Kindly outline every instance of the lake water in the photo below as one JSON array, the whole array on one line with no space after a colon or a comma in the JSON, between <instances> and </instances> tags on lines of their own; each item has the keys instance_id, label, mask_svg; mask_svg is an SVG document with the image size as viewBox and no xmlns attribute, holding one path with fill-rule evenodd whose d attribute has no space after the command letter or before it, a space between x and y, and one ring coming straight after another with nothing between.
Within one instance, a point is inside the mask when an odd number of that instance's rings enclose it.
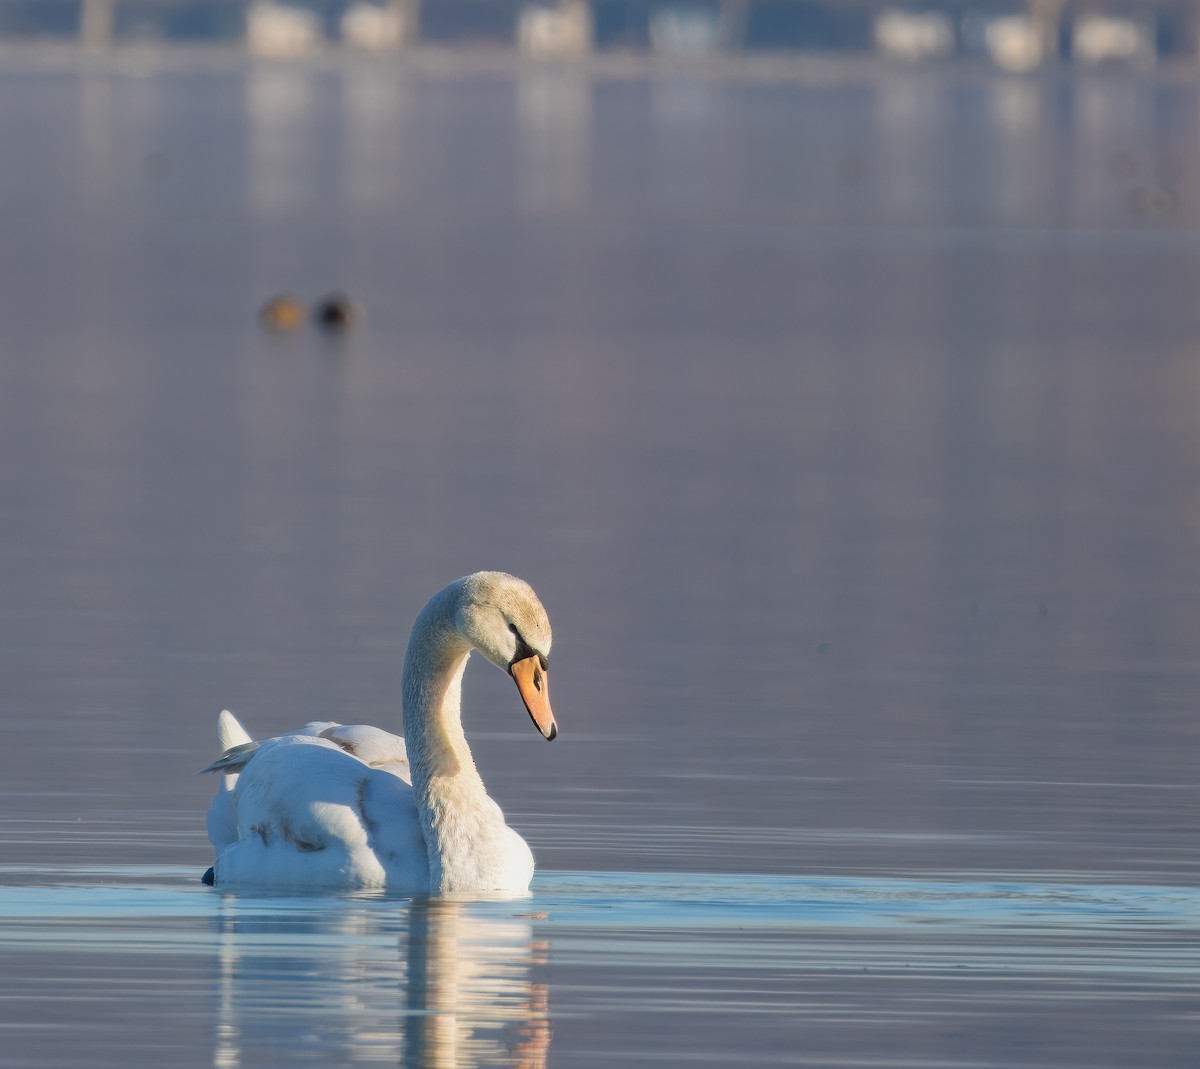
<instances>
[{"instance_id":1,"label":"lake water","mask_svg":"<svg viewBox=\"0 0 1200 1069\"><path fill-rule=\"evenodd\" d=\"M0 59L0 680L0 1066L788 1064L959 1067L1190 1066L1200 1045L1200 717L1200 200L1200 87L1167 78L998 79L967 73L546 66L434 55L391 64L249 65L229 56L98 60L14 53ZM554 621L555 744L540 741L503 675L475 664L466 677L465 723L488 788L539 858L532 897L514 903L224 896L197 882L211 858L203 827L218 709L230 707L263 736L318 718L399 725L399 667L412 615L447 580L479 568L506 568L534 583ZM268 334L255 313L278 290L313 299L339 288L365 309L346 336Z\"/></svg>"}]
</instances>

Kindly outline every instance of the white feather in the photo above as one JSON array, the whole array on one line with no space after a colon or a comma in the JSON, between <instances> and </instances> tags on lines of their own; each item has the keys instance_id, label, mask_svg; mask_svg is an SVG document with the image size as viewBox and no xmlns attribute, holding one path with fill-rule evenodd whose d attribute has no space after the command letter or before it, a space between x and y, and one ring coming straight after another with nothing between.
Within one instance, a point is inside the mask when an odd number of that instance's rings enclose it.
<instances>
[{"instance_id":1,"label":"white feather","mask_svg":"<svg viewBox=\"0 0 1200 1069\"><path fill-rule=\"evenodd\" d=\"M414 624L404 668L404 704L407 739L373 726L312 722L296 732L255 743L228 709L218 717L218 737L224 753L205 770L224 773L208 815L208 831L215 850L214 883L224 888L381 888L412 892L524 892L533 875L533 855L484 788L463 735L459 705L462 675L470 652L478 648L489 661L502 667L511 662L518 647L516 636L545 662L551 635L544 610L529 585L503 573L477 573L449 585L431 599Z\"/></svg>"}]
</instances>

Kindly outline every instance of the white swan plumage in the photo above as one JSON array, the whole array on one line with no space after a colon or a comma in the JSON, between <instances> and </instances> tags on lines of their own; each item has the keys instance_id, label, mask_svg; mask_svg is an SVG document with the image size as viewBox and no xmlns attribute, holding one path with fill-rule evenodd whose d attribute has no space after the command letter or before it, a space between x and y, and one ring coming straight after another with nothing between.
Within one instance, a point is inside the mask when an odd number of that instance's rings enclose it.
<instances>
[{"instance_id":1,"label":"white swan plumage","mask_svg":"<svg viewBox=\"0 0 1200 1069\"><path fill-rule=\"evenodd\" d=\"M546 612L529 584L503 572L477 572L449 584L430 599L414 622L402 674L404 738L372 726L314 722L288 734L256 743L227 709L218 718L218 738L224 754L202 771L222 773L222 782L208 812L208 831L217 858L205 881L229 889L381 889L421 893L524 892L535 869L531 851L486 792L462 730L460 705L462 676L473 649L512 676L531 717L545 739L554 740L558 731L548 699L547 670L552 635Z\"/></svg>"}]
</instances>

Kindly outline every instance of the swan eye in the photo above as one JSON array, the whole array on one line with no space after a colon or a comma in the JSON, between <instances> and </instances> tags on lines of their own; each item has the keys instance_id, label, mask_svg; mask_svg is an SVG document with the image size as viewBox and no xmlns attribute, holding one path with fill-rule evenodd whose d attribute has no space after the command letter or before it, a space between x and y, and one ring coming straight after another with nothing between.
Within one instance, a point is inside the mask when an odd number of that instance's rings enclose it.
<instances>
[{"instance_id":1,"label":"swan eye","mask_svg":"<svg viewBox=\"0 0 1200 1069\"><path fill-rule=\"evenodd\" d=\"M547 672L548 666L546 655L534 651L514 625L510 624L510 629L516 637L516 648L510 662L510 666L520 661L535 657L537 658L542 673ZM536 686L541 690L540 675L534 681Z\"/></svg>"},{"instance_id":2,"label":"swan eye","mask_svg":"<svg viewBox=\"0 0 1200 1069\"><path fill-rule=\"evenodd\" d=\"M512 634L519 636L519 632L515 624L508 622L508 628Z\"/></svg>"}]
</instances>

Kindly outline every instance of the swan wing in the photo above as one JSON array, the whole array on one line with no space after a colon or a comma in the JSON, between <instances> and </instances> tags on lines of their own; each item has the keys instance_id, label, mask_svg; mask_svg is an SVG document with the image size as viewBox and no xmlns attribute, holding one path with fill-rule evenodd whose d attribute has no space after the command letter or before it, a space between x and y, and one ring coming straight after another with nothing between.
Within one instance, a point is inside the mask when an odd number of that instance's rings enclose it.
<instances>
[{"instance_id":1,"label":"swan wing","mask_svg":"<svg viewBox=\"0 0 1200 1069\"><path fill-rule=\"evenodd\" d=\"M318 733L320 737L331 741L370 767L383 769L411 784L411 774L404 737L370 725L331 725Z\"/></svg>"},{"instance_id":2,"label":"swan wing","mask_svg":"<svg viewBox=\"0 0 1200 1069\"><path fill-rule=\"evenodd\" d=\"M370 725L345 725L329 721L314 721L282 737L306 736L326 739L369 766L386 770L411 784L411 775L404 737ZM241 772L263 743L253 740L230 711L224 709L218 718L218 737L223 750L222 756L200 770L200 774L219 772L234 774Z\"/></svg>"},{"instance_id":3,"label":"swan wing","mask_svg":"<svg viewBox=\"0 0 1200 1069\"><path fill-rule=\"evenodd\" d=\"M206 817L208 835L218 855L237 839L237 817L233 794L239 772L258 746L230 710L222 710L219 715L217 729L218 741L223 751L222 757L205 768L202 772L225 771Z\"/></svg>"},{"instance_id":4,"label":"swan wing","mask_svg":"<svg viewBox=\"0 0 1200 1069\"><path fill-rule=\"evenodd\" d=\"M218 741L222 750L227 751L251 743L253 739L230 710L221 710L218 719Z\"/></svg>"},{"instance_id":5,"label":"swan wing","mask_svg":"<svg viewBox=\"0 0 1200 1069\"><path fill-rule=\"evenodd\" d=\"M370 767L332 741L316 736L293 735L260 742L230 791L219 791L210 811L210 834L216 824L214 880L218 887L263 888L382 888L410 891L429 890L428 858L411 785L389 771Z\"/></svg>"}]
</instances>

